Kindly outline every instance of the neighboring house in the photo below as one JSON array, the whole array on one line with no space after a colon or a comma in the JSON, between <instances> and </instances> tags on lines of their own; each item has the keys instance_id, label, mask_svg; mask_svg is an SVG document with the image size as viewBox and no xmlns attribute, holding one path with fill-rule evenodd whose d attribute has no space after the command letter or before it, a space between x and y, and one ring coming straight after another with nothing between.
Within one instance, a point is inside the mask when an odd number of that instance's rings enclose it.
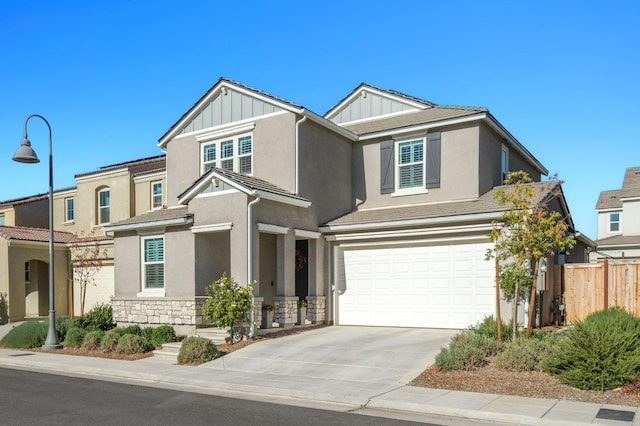
<instances>
[{"instance_id":1,"label":"neighboring house","mask_svg":"<svg viewBox=\"0 0 640 426\"><path fill-rule=\"evenodd\" d=\"M275 321L287 328L295 324L298 299L306 299L308 321L356 325L464 328L495 312L495 264L484 260L491 223L504 209L491 196L509 171L524 170L536 181L549 172L484 108L444 106L363 83L322 117L299 105L221 77L160 139L159 146L167 151L167 208L112 223L104 228L116 241L114 316L119 323L159 324L169 323L189 331L204 322L200 311L209 284L226 272L241 284L254 283L255 318L259 324L261 302L276 305ZM553 207L569 215L563 195ZM576 250L570 258L583 262L585 250ZM550 277L541 289L556 295ZM544 183L541 188L553 189L556 185ZM547 268L549 276L559 268ZM563 255L550 260L556 264Z\"/></svg>"},{"instance_id":2,"label":"neighboring house","mask_svg":"<svg viewBox=\"0 0 640 426\"><path fill-rule=\"evenodd\" d=\"M86 311L97 303L108 303L114 294L113 253L113 240L103 234L102 227L112 221L119 221L157 209L161 209L165 201L165 156L161 155L103 167L96 171L75 175L77 186L54 191L54 211L56 310L60 315L80 314L80 284L75 278L73 286L69 286L71 271L72 247L78 244L99 245L107 253L100 271L93 277L95 281L89 286L85 301ZM48 311L48 243L49 239L48 222L48 193L35 196L0 202L0 294L8 306L8 318L12 321L46 315ZM0 318L7 318L0 309ZM77 270L72 274L77 279Z\"/></svg>"},{"instance_id":3,"label":"neighboring house","mask_svg":"<svg viewBox=\"0 0 640 426\"><path fill-rule=\"evenodd\" d=\"M622 189L601 191L596 207L598 215L598 231L597 250L591 254L591 259L596 260L604 258L629 259L640 259L640 167L629 167L625 171Z\"/></svg>"}]
</instances>

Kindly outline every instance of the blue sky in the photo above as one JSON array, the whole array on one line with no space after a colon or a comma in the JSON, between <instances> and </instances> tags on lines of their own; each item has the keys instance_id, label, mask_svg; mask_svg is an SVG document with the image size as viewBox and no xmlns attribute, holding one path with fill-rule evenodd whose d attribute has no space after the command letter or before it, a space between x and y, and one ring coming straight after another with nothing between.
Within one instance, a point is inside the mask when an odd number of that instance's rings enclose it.
<instances>
[{"instance_id":1,"label":"blue sky","mask_svg":"<svg viewBox=\"0 0 640 426\"><path fill-rule=\"evenodd\" d=\"M549 1L527 2L501 1L334 1L312 2L288 1L253 2L181 1L56 1L2 2L0 13L0 176L5 184L0 187L0 201L48 191L48 134L45 124L36 119L29 121L29 136L42 162L33 166L10 161L22 137L24 119L33 112L45 116L53 128L54 188L74 186L74 174L91 171L101 166L159 154L158 139L221 75L290 100L322 115L362 81L384 88L396 90L437 103L485 107L551 171L564 181L564 191L577 228L594 240L597 236L595 204L600 190L620 188L625 167L640 166L640 146L637 125L640 114L640 7L637 2Z\"/></svg>"}]
</instances>

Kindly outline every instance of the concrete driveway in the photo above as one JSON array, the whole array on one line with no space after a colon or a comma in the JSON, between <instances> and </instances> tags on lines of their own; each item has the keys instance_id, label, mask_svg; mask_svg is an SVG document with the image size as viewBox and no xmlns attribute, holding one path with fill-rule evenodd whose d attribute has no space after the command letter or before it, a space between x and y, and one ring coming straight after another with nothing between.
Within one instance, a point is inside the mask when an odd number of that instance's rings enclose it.
<instances>
[{"instance_id":1,"label":"concrete driveway","mask_svg":"<svg viewBox=\"0 0 640 426\"><path fill-rule=\"evenodd\" d=\"M408 383L431 364L442 346L446 346L457 330L366 327L333 326L275 339L261 341L201 366L205 368L224 370L226 374L234 372L241 377L252 376L256 386L295 389L307 392L341 394L345 398L366 393L370 395L380 394Z\"/></svg>"}]
</instances>

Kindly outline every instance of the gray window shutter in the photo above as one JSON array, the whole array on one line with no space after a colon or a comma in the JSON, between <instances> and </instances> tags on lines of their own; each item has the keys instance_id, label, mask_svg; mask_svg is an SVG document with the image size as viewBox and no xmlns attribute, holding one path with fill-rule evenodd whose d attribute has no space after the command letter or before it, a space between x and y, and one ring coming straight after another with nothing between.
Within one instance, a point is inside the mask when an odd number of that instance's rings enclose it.
<instances>
[{"instance_id":1,"label":"gray window shutter","mask_svg":"<svg viewBox=\"0 0 640 426\"><path fill-rule=\"evenodd\" d=\"M395 167L394 160L394 145L393 140L382 141L380 145L380 194L386 194L394 192L394 171Z\"/></svg>"},{"instance_id":2,"label":"gray window shutter","mask_svg":"<svg viewBox=\"0 0 640 426\"><path fill-rule=\"evenodd\" d=\"M441 161L441 132L427 133L426 162L426 188L440 188Z\"/></svg>"}]
</instances>

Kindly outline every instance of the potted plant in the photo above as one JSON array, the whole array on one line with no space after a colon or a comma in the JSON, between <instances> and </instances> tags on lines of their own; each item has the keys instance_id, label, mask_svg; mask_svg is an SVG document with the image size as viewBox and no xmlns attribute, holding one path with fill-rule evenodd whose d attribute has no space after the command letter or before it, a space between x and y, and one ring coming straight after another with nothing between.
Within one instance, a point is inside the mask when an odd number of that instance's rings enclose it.
<instances>
[{"instance_id":1,"label":"potted plant","mask_svg":"<svg viewBox=\"0 0 640 426\"><path fill-rule=\"evenodd\" d=\"M297 324L300 325L304 325L306 321L307 302L305 299L301 299L299 300L298 301L298 313Z\"/></svg>"},{"instance_id":2,"label":"potted plant","mask_svg":"<svg viewBox=\"0 0 640 426\"><path fill-rule=\"evenodd\" d=\"M274 306L270 304L266 303L262 303L262 323L261 328L270 328L272 327L274 311Z\"/></svg>"}]
</instances>

